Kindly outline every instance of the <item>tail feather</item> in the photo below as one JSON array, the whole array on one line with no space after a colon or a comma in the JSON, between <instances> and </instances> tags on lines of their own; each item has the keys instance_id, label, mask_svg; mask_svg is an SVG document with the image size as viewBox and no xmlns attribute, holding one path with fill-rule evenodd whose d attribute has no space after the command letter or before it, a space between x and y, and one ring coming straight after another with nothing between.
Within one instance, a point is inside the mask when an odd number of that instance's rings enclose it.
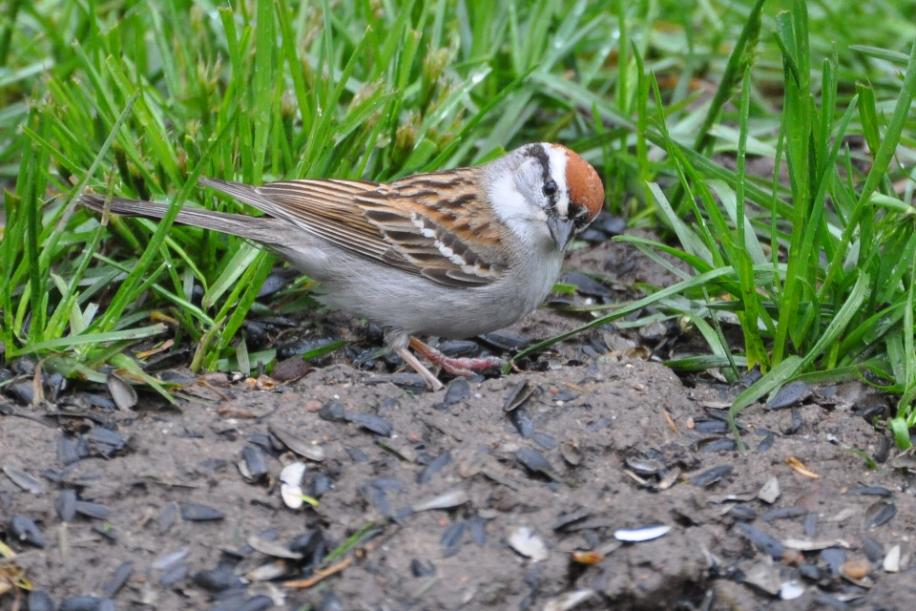
<instances>
[{"instance_id":1,"label":"tail feather","mask_svg":"<svg viewBox=\"0 0 916 611\"><path fill-rule=\"evenodd\" d=\"M279 236L280 230L285 223L271 217L253 217L245 215L217 212L203 209L185 208L178 212L174 222L212 230L269 244L275 241ZM169 208L168 204L119 198L112 198L109 204L110 212L126 216L137 216L156 219L163 219ZM84 194L79 201L81 205L101 213L105 208L105 198L95 194Z\"/></svg>"}]
</instances>

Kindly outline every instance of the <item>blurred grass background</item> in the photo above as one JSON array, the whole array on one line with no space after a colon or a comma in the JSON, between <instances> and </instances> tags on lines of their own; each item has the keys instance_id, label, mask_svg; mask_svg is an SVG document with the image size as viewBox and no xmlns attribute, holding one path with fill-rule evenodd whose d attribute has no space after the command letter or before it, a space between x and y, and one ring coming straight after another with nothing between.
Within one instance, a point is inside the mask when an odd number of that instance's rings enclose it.
<instances>
[{"instance_id":1,"label":"blurred grass background","mask_svg":"<svg viewBox=\"0 0 916 611\"><path fill-rule=\"evenodd\" d=\"M897 416L889 422L901 447L916 423L916 355L913 329L916 253L914 194L916 1L794 1L466 1L364 0L354 2L257 0L243 2L6 0L0 11L0 180L4 200L0 254L0 337L7 362L22 354L42 357L47 368L101 382L110 366L131 380L166 391L130 346L155 339L192 345L194 369L249 368L273 354L248 355L240 329L246 318L266 308L256 298L275 261L243 241L164 223L93 216L75 206L83 189L182 204L189 199L220 210L234 205L194 187L201 174L255 183L276 178L336 176L377 180L488 160L521 143L544 140L564 142L598 166L605 182L609 210L660 236L657 241L623 236L681 279L673 287L644 287L645 299L593 310L593 327L651 308L690 323L708 344L708 352L669 363L682 372L715 367L731 380L753 366L766 374L740 395L731 415L790 380L862 379L899 397ZM302 280L285 291L285 308L307 307L308 283ZM727 327L740 327L741 345L726 340ZM567 333L533 347L541 350Z\"/></svg>"}]
</instances>

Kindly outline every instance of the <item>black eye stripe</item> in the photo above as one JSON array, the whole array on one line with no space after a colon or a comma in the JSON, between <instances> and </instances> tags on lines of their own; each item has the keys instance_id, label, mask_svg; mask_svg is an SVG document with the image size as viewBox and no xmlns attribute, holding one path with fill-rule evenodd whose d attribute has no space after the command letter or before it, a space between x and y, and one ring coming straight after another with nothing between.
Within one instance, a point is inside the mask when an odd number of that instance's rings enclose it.
<instances>
[{"instance_id":1,"label":"black eye stripe","mask_svg":"<svg viewBox=\"0 0 916 611\"><path fill-rule=\"evenodd\" d=\"M529 146L525 150L525 154L536 159L540 163L542 175L542 179L545 186L549 181L553 182L550 175L550 168L549 157L545 148L540 144L534 144Z\"/></svg>"}]
</instances>

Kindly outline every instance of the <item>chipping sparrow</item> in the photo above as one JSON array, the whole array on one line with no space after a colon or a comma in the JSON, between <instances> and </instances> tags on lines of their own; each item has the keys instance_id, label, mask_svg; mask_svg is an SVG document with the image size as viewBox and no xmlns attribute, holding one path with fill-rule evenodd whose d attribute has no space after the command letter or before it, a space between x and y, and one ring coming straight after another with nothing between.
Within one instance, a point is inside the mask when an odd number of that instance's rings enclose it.
<instances>
[{"instance_id":1,"label":"chipping sparrow","mask_svg":"<svg viewBox=\"0 0 916 611\"><path fill-rule=\"evenodd\" d=\"M247 238L280 255L321 284L323 302L385 326L387 344L435 390L443 384L408 350L409 346L450 373L459 375L498 364L496 359L450 359L412 336L419 334L459 339L506 327L535 309L548 294L559 274L565 250L574 235L595 218L604 204L604 190L596 170L572 150L549 142L525 145L485 165L412 176L386 184L338 179L281 181L257 187L208 179L199 182L266 213L261 217L215 212L197 208L183 208L175 221ZM112 213L161 218L169 207L165 204L115 198L108 205ZM100 212L107 202L102 196L87 194L80 202Z\"/></svg>"}]
</instances>

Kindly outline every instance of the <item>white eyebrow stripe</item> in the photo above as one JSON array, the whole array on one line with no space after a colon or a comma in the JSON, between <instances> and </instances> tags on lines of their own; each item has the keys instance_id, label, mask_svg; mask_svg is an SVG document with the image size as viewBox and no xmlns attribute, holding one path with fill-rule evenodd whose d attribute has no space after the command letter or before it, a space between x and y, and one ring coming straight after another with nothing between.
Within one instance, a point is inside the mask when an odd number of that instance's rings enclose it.
<instances>
[{"instance_id":1,"label":"white eyebrow stripe","mask_svg":"<svg viewBox=\"0 0 916 611\"><path fill-rule=\"evenodd\" d=\"M548 157L550 175L557 185L558 189L555 207L557 212L561 218L567 218L569 215L569 191L566 176L567 157L566 153L562 148L549 145L545 146Z\"/></svg>"}]
</instances>

